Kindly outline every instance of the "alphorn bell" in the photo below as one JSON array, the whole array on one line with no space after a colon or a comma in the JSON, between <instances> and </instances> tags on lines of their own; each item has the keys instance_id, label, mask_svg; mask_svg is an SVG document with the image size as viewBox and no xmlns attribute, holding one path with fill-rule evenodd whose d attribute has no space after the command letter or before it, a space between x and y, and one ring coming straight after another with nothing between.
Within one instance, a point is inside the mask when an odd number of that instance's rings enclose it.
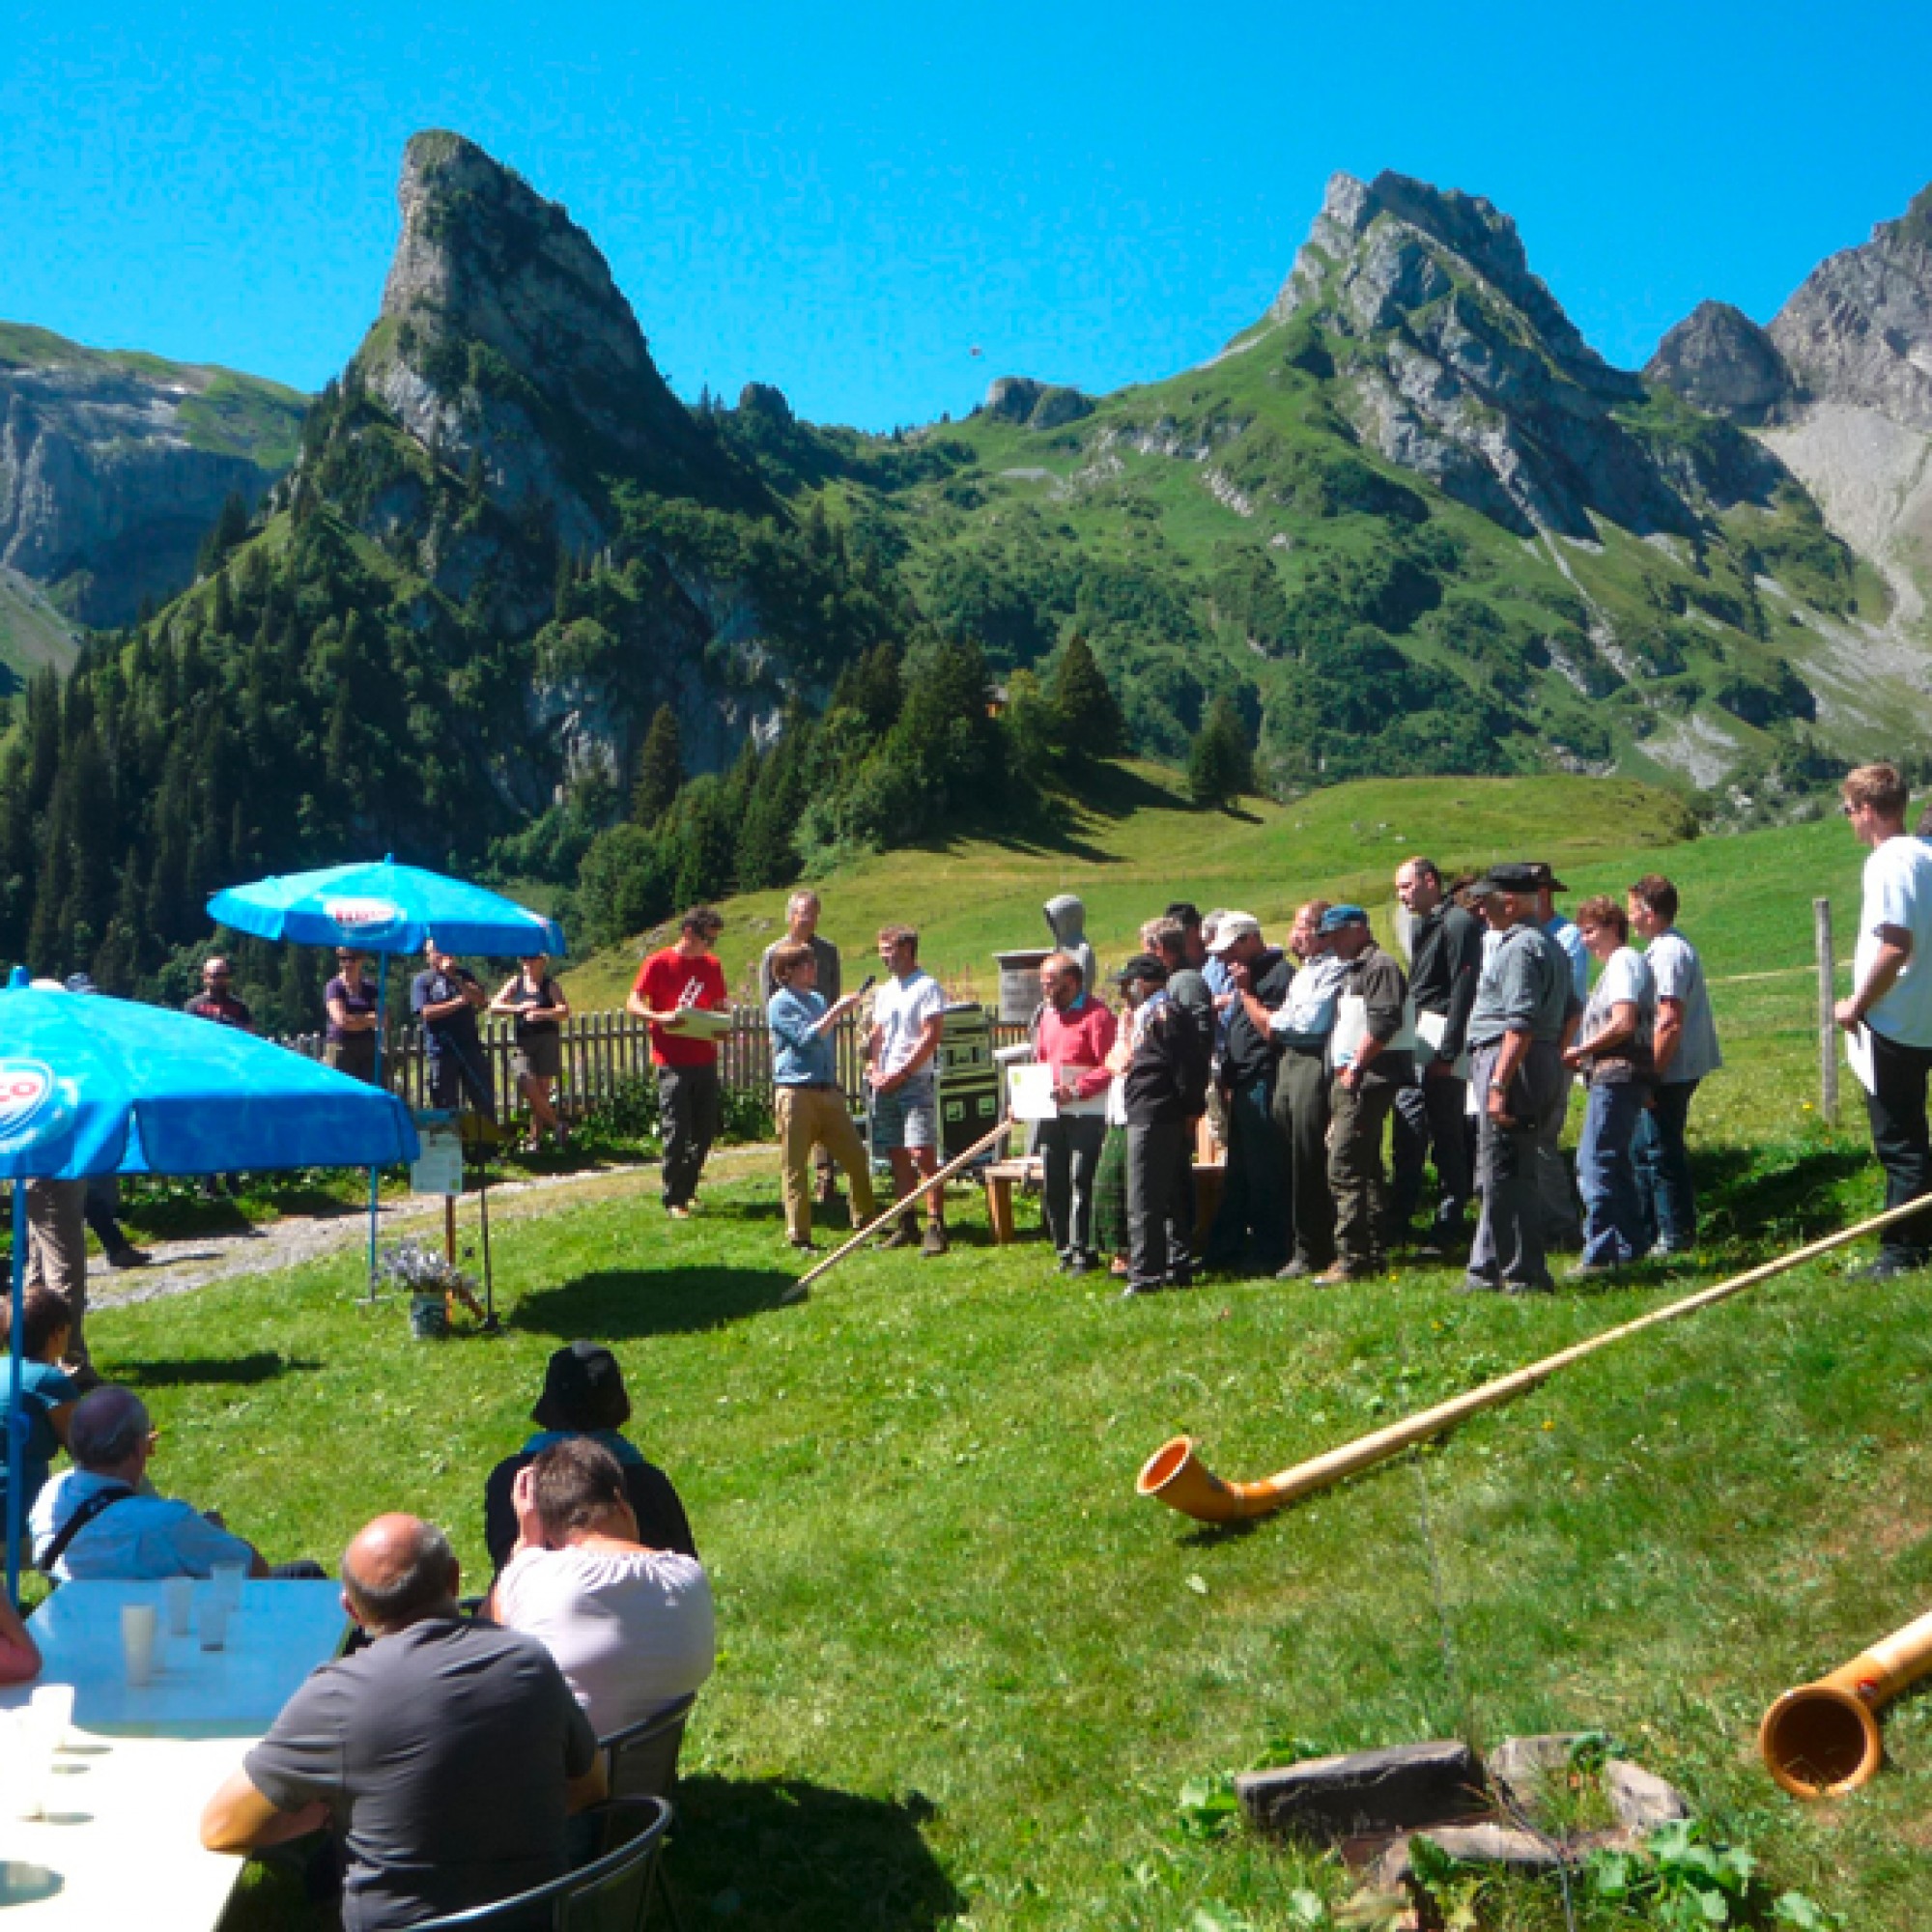
<instances>
[{"instance_id":1,"label":"alphorn bell","mask_svg":"<svg viewBox=\"0 0 1932 1932\"><path fill-rule=\"evenodd\" d=\"M1884 1751L1876 1713L1911 1684L1932 1669L1932 1612L1900 1629L1821 1680L1784 1691L1766 1713L1759 1729L1759 1749L1775 1781L1797 1798L1815 1799L1849 1792L1870 1781L1881 1766Z\"/></svg>"}]
</instances>

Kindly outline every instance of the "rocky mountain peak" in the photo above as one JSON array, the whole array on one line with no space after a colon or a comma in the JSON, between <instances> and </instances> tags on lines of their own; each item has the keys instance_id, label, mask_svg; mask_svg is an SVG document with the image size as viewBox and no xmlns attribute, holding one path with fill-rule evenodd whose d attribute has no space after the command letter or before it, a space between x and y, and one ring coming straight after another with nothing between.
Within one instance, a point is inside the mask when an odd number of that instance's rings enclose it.
<instances>
[{"instance_id":1,"label":"rocky mountain peak","mask_svg":"<svg viewBox=\"0 0 1932 1932\"><path fill-rule=\"evenodd\" d=\"M1793 377L1770 332L1729 303L1706 299L1665 334L1643 373L1646 380L1668 387L1701 410L1751 423L1762 422L1776 407L1792 398Z\"/></svg>"},{"instance_id":2,"label":"rocky mountain peak","mask_svg":"<svg viewBox=\"0 0 1932 1932\"><path fill-rule=\"evenodd\" d=\"M1333 398L1367 445L1525 537L1546 530L1584 540L1594 536L1597 516L1639 534L1694 534L1709 504L1765 496L1777 480L1776 465L1740 438L1672 440L1661 423L1634 421L1648 394L1638 377L1612 368L1591 349L1529 263L1516 225L1489 200L1385 171L1367 184L1346 173L1331 177L1320 213L1270 313L1271 322L1324 337L1337 375Z\"/></svg>"},{"instance_id":3,"label":"rocky mountain peak","mask_svg":"<svg viewBox=\"0 0 1932 1932\"><path fill-rule=\"evenodd\" d=\"M1877 225L1868 242L1828 258L1803 283L1771 325L1770 335L1811 400L1876 410L1894 423L1916 431L1932 432L1932 186L1918 195L1899 218Z\"/></svg>"},{"instance_id":4,"label":"rocky mountain peak","mask_svg":"<svg viewBox=\"0 0 1932 1932\"><path fill-rule=\"evenodd\" d=\"M548 503L566 541L582 548L599 540L599 518L587 498L583 469L626 471L656 488L712 498L743 497L745 485L659 375L638 321L597 246L561 206L543 197L518 174L459 134L433 129L413 136L406 146L398 187L403 231L386 279L380 315L355 362L359 376L417 438L459 464L479 457L490 495L506 508Z\"/></svg>"}]
</instances>

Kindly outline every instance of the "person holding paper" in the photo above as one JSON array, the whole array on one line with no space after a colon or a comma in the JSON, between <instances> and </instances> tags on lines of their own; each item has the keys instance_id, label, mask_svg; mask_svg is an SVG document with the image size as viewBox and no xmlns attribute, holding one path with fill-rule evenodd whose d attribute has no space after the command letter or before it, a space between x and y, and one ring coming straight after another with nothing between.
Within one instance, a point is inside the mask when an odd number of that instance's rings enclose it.
<instances>
[{"instance_id":1,"label":"person holding paper","mask_svg":"<svg viewBox=\"0 0 1932 1932\"><path fill-rule=\"evenodd\" d=\"M1245 997L1232 1002L1218 1073L1227 1127L1224 1187L1220 1206L1205 1241L1205 1264L1237 1273L1275 1273L1289 1257L1287 1156L1271 1115L1277 1053L1265 1024L1257 1024ZM1209 952L1222 962L1236 995L1252 995L1269 1013L1279 1009L1288 996L1294 970L1281 950L1265 944L1258 918L1241 910L1222 914Z\"/></svg>"},{"instance_id":2,"label":"person holding paper","mask_svg":"<svg viewBox=\"0 0 1932 1932\"><path fill-rule=\"evenodd\" d=\"M724 922L713 908L698 905L682 916L677 943L649 955L641 964L626 1009L648 1022L652 1058L657 1068L663 1142L661 1197L668 1216L688 1219L704 1163L721 1122L722 1100L716 1038L682 1030L682 1015L689 1009L725 1012L729 1003L723 970L713 949Z\"/></svg>"},{"instance_id":3,"label":"person holding paper","mask_svg":"<svg viewBox=\"0 0 1932 1932\"><path fill-rule=\"evenodd\" d=\"M1869 1079L1861 1067L1875 1152L1886 1174L1888 1209L1932 1193L1932 1142L1927 1120L1928 1072L1932 1072L1932 847L1904 832L1910 793L1895 767L1882 763L1856 769L1842 781L1842 809L1858 840L1869 847L1854 968L1854 992L1835 1006L1836 1024L1855 1037L1861 1028L1869 1057ZM1882 1235L1879 1255L1862 1272L1866 1279L1884 1280L1932 1262L1932 1210L1895 1223Z\"/></svg>"},{"instance_id":4,"label":"person holding paper","mask_svg":"<svg viewBox=\"0 0 1932 1932\"><path fill-rule=\"evenodd\" d=\"M1037 1146L1042 1158L1044 1213L1061 1272L1082 1276L1094 1266L1094 1181L1106 1130L1106 1094L1114 1078L1105 1065L1116 1040L1117 1023L1109 1009L1087 991L1082 964L1070 952L1052 953L1039 968L1042 1001L1034 1024L1034 1059L1051 1075L1055 1114L1037 1123Z\"/></svg>"},{"instance_id":5,"label":"person holding paper","mask_svg":"<svg viewBox=\"0 0 1932 1932\"><path fill-rule=\"evenodd\" d=\"M767 1007L787 1234L793 1248L810 1252L812 1199L809 1166L814 1146L822 1149L845 1170L851 1188L855 1228L871 1221L875 1208L868 1160L837 1076L834 1031L842 1015L858 1006L863 995L857 992L830 1004L815 988L819 960L810 943L800 941L778 946L768 960L778 987Z\"/></svg>"},{"instance_id":6,"label":"person holding paper","mask_svg":"<svg viewBox=\"0 0 1932 1932\"><path fill-rule=\"evenodd\" d=\"M1333 1068L1326 1174L1336 1202L1336 1261L1314 1280L1316 1286L1335 1286L1384 1271L1389 1201L1381 1149L1382 1130L1398 1093L1414 1079L1414 1035L1407 1018L1407 980L1399 964L1375 942L1366 909L1354 904L1332 905L1321 920L1321 930L1345 965L1330 1053Z\"/></svg>"},{"instance_id":7,"label":"person holding paper","mask_svg":"<svg viewBox=\"0 0 1932 1932\"><path fill-rule=\"evenodd\" d=\"M1330 902L1317 899L1297 909L1288 947L1300 963L1283 1006L1271 1013L1249 994L1240 995L1257 1025L1265 1014L1271 1039L1279 1051L1272 1116L1288 1156L1293 1252L1275 1278L1290 1281L1324 1273L1335 1262L1335 1201L1327 1179L1327 1140L1330 1122L1328 1046L1347 963L1334 954L1333 936L1320 930Z\"/></svg>"},{"instance_id":8,"label":"person holding paper","mask_svg":"<svg viewBox=\"0 0 1932 1932\"><path fill-rule=\"evenodd\" d=\"M1481 967L1483 931L1477 920L1448 896L1440 870L1433 860L1417 855L1399 867L1395 881L1398 896L1413 921L1410 984L1416 1018L1418 1080L1397 1093L1392 1126L1392 1226L1399 1240L1409 1231L1421 1200L1425 1158L1434 1160L1438 1193L1436 1207L1416 1252L1425 1259L1439 1259L1460 1248L1465 1237L1465 1217L1472 1191L1465 1121L1467 1109L1466 1028Z\"/></svg>"}]
</instances>

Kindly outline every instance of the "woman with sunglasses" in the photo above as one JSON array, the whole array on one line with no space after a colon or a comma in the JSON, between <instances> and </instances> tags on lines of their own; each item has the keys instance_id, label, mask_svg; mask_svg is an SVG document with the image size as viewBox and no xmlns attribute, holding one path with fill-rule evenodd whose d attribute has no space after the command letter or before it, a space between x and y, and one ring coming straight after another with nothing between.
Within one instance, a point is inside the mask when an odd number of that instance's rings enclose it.
<instances>
[{"instance_id":1,"label":"woman with sunglasses","mask_svg":"<svg viewBox=\"0 0 1932 1932\"><path fill-rule=\"evenodd\" d=\"M338 973L324 989L327 1018L325 1060L328 1065L372 1085L376 1082L379 1016L376 986L367 977L365 955L350 948L337 949Z\"/></svg>"}]
</instances>

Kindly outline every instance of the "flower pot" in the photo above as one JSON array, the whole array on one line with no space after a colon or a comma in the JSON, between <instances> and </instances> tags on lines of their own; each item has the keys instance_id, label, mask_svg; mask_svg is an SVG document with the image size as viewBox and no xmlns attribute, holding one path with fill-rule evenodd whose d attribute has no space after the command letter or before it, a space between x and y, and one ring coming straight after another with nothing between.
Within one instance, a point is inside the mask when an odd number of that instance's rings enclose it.
<instances>
[{"instance_id":1,"label":"flower pot","mask_svg":"<svg viewBox=\"0 0 1932 1932\"><path fill-rule=\"evenodd\" d=\"M446 1338L449 1328L447 1302L444 1293L418 1293L411 1295L410 1325L412 1339L435 1340Z\"/></svg>"}]
</instances>

